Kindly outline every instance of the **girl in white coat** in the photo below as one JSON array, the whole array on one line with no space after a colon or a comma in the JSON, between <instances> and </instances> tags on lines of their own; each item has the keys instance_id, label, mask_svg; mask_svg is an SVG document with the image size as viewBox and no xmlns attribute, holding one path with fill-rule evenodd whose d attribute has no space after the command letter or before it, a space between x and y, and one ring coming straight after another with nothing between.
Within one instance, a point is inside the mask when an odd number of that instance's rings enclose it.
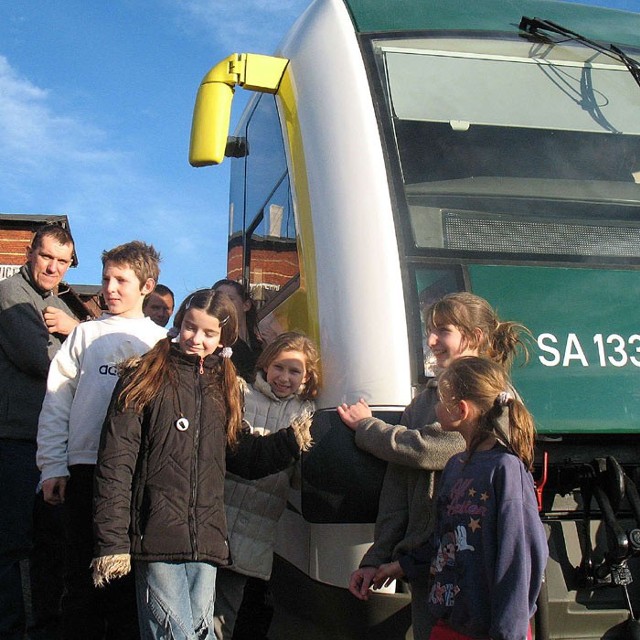
<instances>
[{"instance_id":1,"label":"girl in white coat","mask_svg":"<svg viewBox=\"0 0 640 640\"><path fill-rule=\"evenodd\" d=\"M285 507L291 480L294 472L292 468L253 482L228 473L225 482L225 504L232 565L227 569L220 570L217 575L215 612L218 637L224 640L231 640L247 579L252 576L267 581L271 574L276 533L278 521ZM266 347L259 357L256 366L257 375L254 383L246 387L245 396L244 421L251 430L263 436L300 422L310 422L319 385L319 360L316 347L310 339L300 333L288 332L280 335Z\"/></svg>"}]
</instances>

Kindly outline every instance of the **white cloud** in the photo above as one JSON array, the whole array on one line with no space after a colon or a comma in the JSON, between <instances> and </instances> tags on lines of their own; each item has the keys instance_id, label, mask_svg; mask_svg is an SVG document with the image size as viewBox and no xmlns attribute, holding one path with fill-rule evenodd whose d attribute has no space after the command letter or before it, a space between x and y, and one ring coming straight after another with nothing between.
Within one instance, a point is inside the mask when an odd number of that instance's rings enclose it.
<instances>
[{"instance_id":1,"label":"white cloud","mask_svg":"<svg viewBox=\"0 0 640 640\"><path fill-rule=\"evenodd\" d=\"M176 281L184 282L195 275L207 260L223 263L226 233L218 237L218 249L212 257L211 245L213 217L209 200L188 187L193 175L184 161L184 168L173 169L176 175L169 180L152 173L151 150L143 147L128 151L119 148L111 140L122 139L122 133L103 130L90 121L55 112L53 94L21 75L5 56L0 56L0 172L3 177L0 187L0 212L68 214L81 262L79 269L69 274L71 282L98 282L100 278L99 255L105 249L138 237L152 243L166 256L164 273L169 285ZM208 273L196 278L210 280ZM218 221L226 230L226 219ZM163 158L170 164L173 158Z\"/></svg>"},{"instance_id":2,"label":"white cloud","mask_svg":"<svg viewBox=\"0 0 640 640\"><path fill-rule=\"evenodd\" d=\"M245 0L241 4L229 2L225 0L167 0L182 13L185 29L192 31L207 32L217 47L227 51L248 50L261 53L271 53L285 33L287 29L309 4L310 0L280 0L276 3L271 0Z\"/></svg>"},{"instance_id":3,"label":"white cloud","mask_svg":"<svg viewBox=\"0 0 640 640\"><path fill-rule=\"evenodd\" d=\"M46 168L54 158L58 164L68 164L92 162L108 162L113 160L113 154L105 151L96 152L96 141L102 141L104 136L103 132L87 123L83 123L66 116L54 114L48 105L49 93L21 76L10 64L6 57L0 55L0 164L9 171L25 166Z\"/></svg>"}]
</instances>

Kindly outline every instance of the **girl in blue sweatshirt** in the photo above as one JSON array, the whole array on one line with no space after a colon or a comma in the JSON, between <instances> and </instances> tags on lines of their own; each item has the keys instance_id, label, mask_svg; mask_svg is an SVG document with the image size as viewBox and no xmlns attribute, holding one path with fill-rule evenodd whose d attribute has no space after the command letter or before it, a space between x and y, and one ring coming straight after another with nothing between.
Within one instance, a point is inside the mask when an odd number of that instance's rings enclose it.
<instances>
[{"instance_id":1,"label":"girl in blue sweatshirt","mask_svg":"<svg viewBox=\"0 0 640 640\"><path fill-rule=\"evenodd\" d=\"M403 575L410 581L429 581L428 607L434 626L429 640L463 640L467 638L499 640L524 640L530 636L529 622L535 610L548 554L546 535L539 516L531 471L533 463L535 429L532 417L514 393L503 368L484 358L463 357L450 364L439 379L440 402L435 410L442 429L461 433L465 441L467 450L452 457L442 472L436 504L436 524L431 543L391 563L381 565L373 581L376 589Z\"/></svg>"}]
</instances>

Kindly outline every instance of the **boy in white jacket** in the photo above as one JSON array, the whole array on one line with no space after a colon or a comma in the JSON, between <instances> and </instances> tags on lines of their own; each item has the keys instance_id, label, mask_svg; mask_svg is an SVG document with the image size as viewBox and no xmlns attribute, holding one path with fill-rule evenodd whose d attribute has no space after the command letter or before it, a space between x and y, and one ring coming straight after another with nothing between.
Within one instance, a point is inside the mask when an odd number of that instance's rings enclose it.
<instances>
[{"instance_id":1,"label":"boy in white jacket","mask_svg":"<svg viewBox=\"0 0 640 640\"><path fill-rule=\"evenodd\" d=\"M92 511L93 476L102 424L118 377L118 364L131 357L142 354L166 335L166 331L144 316L142 309L144 298L154 289L159 273L159 255L153 247L142 242L134 241L104 252L102 292L109 311L98 320L81 324L71 333L52 362L47 381L47 390L39 420L37 462L40 471L44 500L51 504L65 503L68 542L67 557L66 593L63 599L63 636L65 640L102 637L103 627L109 626L111 636L126 640L139 637L132 580L122 580L99 593L93 586L89 567L93 556Z\"/></svg>"}]
</instances>

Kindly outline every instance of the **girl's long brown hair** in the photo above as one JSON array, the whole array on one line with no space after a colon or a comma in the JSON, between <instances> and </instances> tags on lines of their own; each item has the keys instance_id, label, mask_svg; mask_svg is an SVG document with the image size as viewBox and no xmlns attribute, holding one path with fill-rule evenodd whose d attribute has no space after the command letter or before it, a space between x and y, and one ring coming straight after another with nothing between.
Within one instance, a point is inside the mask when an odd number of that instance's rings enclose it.
<instances>
[{"instance_id":1,"label":"girl's long brown hair","mask_svg":"<svg viewBox=\"0 0 640 640\"><path fill-rule=\"evenodd\" d=\"M533 419L521 400L515 395L510 381L502 365L483 357L463 357L453 361L442 373L439 379L439 389L442 400L445 405L465 400L473 402L480 411L478 427L468 449L470 457L478 446L491 435L495 435L507 445L522 461L529 470L533 468L534 453L535 427ZM508 433L503 433L499 422L504 413L508 411ZM507 392L509 398L503 406L501 392Z\"/></svg>"},{"instance_id":2,"label":"girl's long brown hair","mask_svg":"<svg viewBox=\"0 0 640 640\"><path fill-rule=\"evenodd\" d=\"M169 358L171 342L170 337L160 341L133 366L128 367L128 375L118 399L118 405L121 410L131 410L139 412L153 400L167 382L177 388L177 373ZM199 309L218 319L221 325L221 346L231 346L237 339L237 320L235 306L226 294L209 289L202 289L191 294L181 303L174 320L174 327L180 329L186 312L190 309ZM227 443L232 446L237 440L242 426L242 400L235 368L230 358L221 358L219 366L213 370L211 384L219 386L222 392L227 413Z\"/></svg>"},{"instance_id":3,"label":"girl's long brown hair","mask_svg":"<svg viewBox=\"0 0 640 640\"><path fill-rule=\"evenodd\" d=\"M501 322L493 308L484 298L468 292L457 292L446 295L427 309L425 320L428 328L435 328L450 324L458 328L466 341L467 347L478 350L479 354L501 364L508 370L515 359L520 355L525 363L528 359L528 351L526 343L531 334L525 326L515 322Z\"/></svg>"}]
</instances>

